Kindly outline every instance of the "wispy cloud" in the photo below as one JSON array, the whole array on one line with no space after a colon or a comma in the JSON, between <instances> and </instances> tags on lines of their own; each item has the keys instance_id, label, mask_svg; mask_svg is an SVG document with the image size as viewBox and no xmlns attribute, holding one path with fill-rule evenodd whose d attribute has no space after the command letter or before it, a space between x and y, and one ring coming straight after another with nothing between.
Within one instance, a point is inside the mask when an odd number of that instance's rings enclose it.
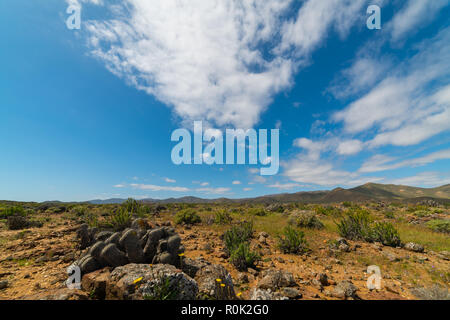
<instances>
[{"instance_id":1,"label":"wispy cloud","mask_svg":"<svg viewBox=\"0 0 450 320\"><path fill-rule=\"evenodd\" d=\"M270 185L267 186L270 188L274 188L282 190L288 190L296 188L302 187L302 185L295 183L290 183L280 184L278 181L277 183Z\"/></svg>"},{"instance_id":2,"label":"wispy cloud","mask_svg":"<svg viewBox=\"0 0 450 320\"><path fill-rule=\"evenodd\" d=\"M215 194L217 195L226 194L232 189L223 187L219 187L217 188L199 188L195 190L198 192L200 192L208 194Z\"/></svg>"},{"instance_id":3,"label":"wispy cloud","mask_svg":"<svg viewBox=\"0 0 450 320\"><path fill-rule=\"evenodd\" d=\"M249 128L259 121L260 114L268 107L277 93L293 85L293 77L300 67L306 64L312 51L319 47L332 29L337 30L341 37L346 36L353 25L364 18L360 13L367 0L304 0L294 17L289 10L298 7L294 0L262 1L257 0L243 1L232 1L224 0L210 1L196 0L188 1L166 0L155 1L129 0L115 4L111 20L97 20L87 22L87 34L93 55L99 58L111 72L124 79L131 85L152 95L172 108L183 120L202 119L214 122L220 126L231 124L237 127Z\"/></svg>"},{"instance_id":4,"label":"wispy cloud","mask_svg":"<svg viewBox=\"0 0 450 320\"><path fill-rule=\"evenodd\" d=\"M176 180L168 178L163 179L168 183L176 183Z\"/></svg>"},{"instance_id":5,"label":"wispy cloud","mask_svg":"<svg viewBox=\"0 0 450 320\"><path fill-rule=\"evenodd\" d=\"M189 188L181 187L173 186L175 187L162 186L147 184L131 184L131 187L142 190L157 191L163 191L182 192L187 192L191 190Z\"/></svg>"},{"instance_id":6,"label":"wispy cloud","mask_svg":"<svg viewBox=\"0 0 450 320\"><path fill-rule=\"evenodd\" d=\"M117 184L112 187L117 188L123 188L126 186L122 184Z\"/></svg>"}]
</instances>

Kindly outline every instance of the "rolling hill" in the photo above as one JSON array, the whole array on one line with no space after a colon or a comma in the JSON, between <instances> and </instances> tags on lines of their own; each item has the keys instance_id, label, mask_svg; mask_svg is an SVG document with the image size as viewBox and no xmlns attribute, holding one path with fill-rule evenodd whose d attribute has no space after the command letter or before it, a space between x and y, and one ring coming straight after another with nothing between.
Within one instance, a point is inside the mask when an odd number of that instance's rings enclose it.
<instances>
[{"instance_id":1,"label":"rolling hill","mask_svg":"<svg viewBox=\"0 0 450 320\"><path fill-rule=\"evenodd\" d=\"M330 203L348 201L354 201L358 202L369 201L402 201L411 202L423 200L433 200L443 202L450 202L450 184L434 188L423 188L399 185L387 185L381 184L369 183L357 187L348 189L338 188L332 190L316 191L306 191L294 193L288 193L268 195L254 198L249 198L231 199L227 198L207 199L189 196L180 198L170 198L161 200L153 199L143 199L142 202L149 203L236 203L242 202L251 203L301 202L310 203ZM126 199L109 199L107 200L93 200L88 202L95 204L120 203Z\"/></svg>"}]
</instances>

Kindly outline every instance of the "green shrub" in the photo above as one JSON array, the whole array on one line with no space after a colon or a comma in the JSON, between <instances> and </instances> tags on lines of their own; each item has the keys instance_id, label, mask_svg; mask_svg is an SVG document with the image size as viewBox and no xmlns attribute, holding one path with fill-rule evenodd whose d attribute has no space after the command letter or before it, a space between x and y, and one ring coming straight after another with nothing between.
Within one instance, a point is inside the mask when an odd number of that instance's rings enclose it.
<instances>
[{"instance_id":1,"label":"green shrub","mask_svg":"<svg viewBox=\"0 0 450 320\"><path fill-rule=\"evenodd\" d=\"M395 215L393 211L387 210L389 211L385 211L384 214L384 216L389 219L395 219Z\"/></svg>"},{"instance_id":2,"label":"green shrub","mask_svg":"<svg viewBox=\"0 0 450 320\"><path fill-rule=\"evenodd\" d=\"M268 214L267 211L266 211L262 208L249 208L251 209L247 209L249 210L247 211L249 215L256 216L266 216Z\"/></svg>"},{"instance_id":3,"label":"green shrub","mask_svg":"<svg viewBox=\"0 0 450 320\"><path fill-rule=\"evenodd\" d=\"M254 231L252 222L244 222L237 226L235 226L228 230L224 234L224 239L225 247L226 251L230 254L234 250L242 243L249 241L253 236Z\"/></svg>"},{"instance_id":4,"label":"green shrub","mask_svg":"<svg viewBox=\"0 0 450 320\"><path fill-rule=\"evenodd\" d=\"M298 216L296 220L296 223L298 227L308 228L313 229L323 229L324 225L314 214L310 213L303 213Z\"/></svg>"},{"instance_id":5,"label":"green shrub","mask_svg":"<svg viewBox=\"0 0 450 320\"><path fill-rule=\"evenodd\" d=\"M427 210L417 210L413 212L414 215L418 217L425 217L432 214L433 213Z\"/></svg>"},{"instance_id":6,"label":"green shrub","mask_svg":"<svg viewBox=\"0 0 450 320\"><path fill-rule=\"evenodd\" d=\"M235 266L237 270L242 271L248 270L247 268L255 266L255 262L259 260L260 256L256 253L251 250L248 242L242 242L231 252L230 257L230 262Z\"/></svg>"},{"instance_id":7,"label":"green shrub","mask_svg":"<svg viewBox=\"0 0 450 320\"><path fill-rule=\"evenodd\" d=\"M400 237L398 232L391 223L385 222L377 222L372 226L370 238L370 241L375 242L380 242L387 246L396 247L400 245L401 243Z\"/></svg>"},{"instance_id":8,"label":"green shrub","mask_svg":"<svg viewBox=\"0 0 450 320\"><path fill-rule=\"evenodd\" d=\"M201 219L199 215L192 209L183 209L176 214L175 219L175 223L178 224L182 224L191 225L202 222L201 221Z\"/></svg>"},{"instance_id":9,"label":"green shrub","mask_svg":"<svg viewBox=\"0 0 450 320\"><path fill-rule=\"evenodd\" d=\"M309 250L307 246L307 242L302 231L298 231L290 226L287 226L284 230L282 235L278 236L278 247L283 253L300 254L306 253Z\"/></svg>"},{"instance_id":10,"label":"green shrub","mask_svg":"<svg viewBox=\"0 0 450 320\"><path fill-rule=\"evenodd\" d=\"M0 212L0 218L6 218L10 216L26 216L26 213L23 207L21 206L12 206L14 207L9 207Z\"/></svg>"},{"instance_id":11,"label":"green shrub","mask_svg":"<svg viewBox=\"0 0 450 320\"><path fill-rule=\"evenodd\" d=\"M427 223L426 225L431 229L434 231L444 233L450 234L450 220L446 219L446 220L435 219L437 220L432 220L428 222Z\"/></svg>"},{"instance_id":12,"label":"green shrub","mask_svg":"<svg viewBox=\"0 0 450 320\"><path fill-rule=\"evenodd\" d=\"M361 240L369 242L380 242L385 245L394 247L399 246L401 242L400 237L398 232L392 224L387 222L377 222L373 223L368 213L363 210L359 210L356 212L347 213L349 214L337 224L339 235L347 239L354 240Z\"/></svg>"},{"instance_id":13,"label":"green shrub","mask_svg":"<svg viewBox=\"0 0 450 320\"><path fill-rule=\"evenodd\" d=\"M337 223L338 231L340 236L352 240L361 240L370 241L370 228L371 220L367 211L360 210L356 212L349 212L346 217Z\"/></svg>"},{"instance_id":14,"label":"green shrub","mask_svg":"<svg viewBox=\"0 0 450 320\"><path fill-rule=\"evenodd\" d=\"M83 206L76 206L72 208L71 212L75 214L80 217L85 215L87 212L87 208Z\"/></svg>"},{"instance_id":15,"label":"green shrub","mask_svg":"<svg viewBox=\"0 0 450 320\"><path fill-rule=\"evenodd\" d=\"M125 208L118 208L112 215L110 218L110 223L114 229L114 230L119 231L123 230L130 226L131 226L132 216L132 214L124 209Z\"/></svg>"},{"instance_id":16,"label":"green shrub","mask_svg":"<svg viewBox=\"0 0 450 320\"><path fill-rule=\"evenodd\" d=\"M214 221L216 224L227 224L231 223L233 219L229 213L223 210L216 212L215 216Z\"/></svg>"}]
</instances>

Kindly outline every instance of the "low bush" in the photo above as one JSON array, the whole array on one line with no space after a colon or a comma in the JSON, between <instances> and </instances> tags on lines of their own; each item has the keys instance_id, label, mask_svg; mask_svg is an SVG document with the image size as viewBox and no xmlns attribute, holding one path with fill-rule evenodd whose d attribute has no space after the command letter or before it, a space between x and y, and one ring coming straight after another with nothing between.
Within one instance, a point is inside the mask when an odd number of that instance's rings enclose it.
<instances>
[{"instance_id":1,"label":"low bush","mask_svg":"<svg viewBox=\"0 0 450 320\"><path fill-rule=\"evenodd\" d=\"M428 227L434 231L444 233L450 234L450 220L446 219L447 220L435 219L437 220L432 220L426 223L427 227Z\"/></svg>"},{"instance_id":2,"label":"low bush","mask_svg":"<svg viewBox=\"0 0 450 320\"><path fill-rule=\"evenodd\" d=\"M177 213L175 217L175 224L179 224L191 225L202 222L200 216L193 210L195 209L183 209L178 212Z\"/></svg>"},{"instance_id":3,"label":"low bush","mask_svg":"<svg viewBox=\"0 0 450 320\"><path fill-rule=\"evenodd\" d=\"M14 207L9 207L4 209L1 211L0 212L0 218L4 219L11 216L26 216L26 213L23 207L21 206L12 206Z\"/></svg>"},{"instance_id":4,"label":"low bush","mask_svg":"<svg viewBox=\"0 0 450 320\"><path fill-rule=\"evenodd\" d=\"M230 214L227 212L223 210L216 212L214 219L214 222L217 224L230 224L232 221L233 220Z\"/></svg>"},{"instance_id":5,"label":"low bush","mask_svg":"<svg viewBox=\"0 0 450 320\"><path fill-rule=\"evenodd\" d=\"M337 224L338 231L341 237L352 240L363 240L368 241L370 238L370 228L371 220L369 214L365 211L358 211L356 212L348 212L346 217L339 222Z\"/></svg>"},{"instance_id":6,"label":"low bush","mask_svg":"<svg viewBox=\"0 0 450 320\"><path fill-rule=\"evenodd\" d=\"M372 226L370 238L370 241L375 242L380 242L387 246L396 247L400 245L401 243L400 237L398 232L391 223L385 222L377 222Z\"/></svg>"},{"instance_id":7,"label":"low bush","mask_svg":"<svg viewBox=\"0 0 450 320\"><path fill-rule=\"evenodd\" d=\"M126 229L126 228L131 226L132 218L132 214L123 208L117 208L113 213L110 218L110 223L114 229L114 230L119 231Z\"/></svg>"},{"instance_id":8,"label":"low bush","mask_svg":"<svg viewBox=\"0 0 450 320\"><path fill-rule=\"evenodd\" d=\"M338 231L340 236L352 240L361 240L369 242L380 242L387 246L395 247L400 245L401 243L400 237L398 232L392 224L387 222L372 222L368 212L359 209L357 212L351 212L343 219L337 223Z\"/></svg>"},{"instance_id":9,"label":"low bush","mask_svg":"<svg viewBox=\"0 0 450 320\"><path fill-rule=\"evenodd\" d=\"M249 241L253 236L254 231L252 222L244 222L239 225L233 227L225 232L223 238L224 238L225 248L229 255L235 249L242 243Z\"/></svg>"},{"instance_id":10,"label":"low bush","mask_svg":"<svg viewBox=\"0 0 450 320\"><path fill-rule=\"evenodd\" d=\"M324 228L324 224L317 218L317 216L312 213L302 213L304 214L299 214L296 219L296 225L299 227L307 228L312 229L322 229Z\"/></svg>"},{"instance_id":11,"label":"low bush","mask_svg":"<svg viewBox=\"0 0 450 320\"><path fill-rule=\"evenodd\" d=\"M297 254L301 254L305 253L309 251L306 240L302 231L299 231L288 225L284 230L282 235L278 235L278 246L280 250L284 253Z\"/></svg>"}]
</instances>

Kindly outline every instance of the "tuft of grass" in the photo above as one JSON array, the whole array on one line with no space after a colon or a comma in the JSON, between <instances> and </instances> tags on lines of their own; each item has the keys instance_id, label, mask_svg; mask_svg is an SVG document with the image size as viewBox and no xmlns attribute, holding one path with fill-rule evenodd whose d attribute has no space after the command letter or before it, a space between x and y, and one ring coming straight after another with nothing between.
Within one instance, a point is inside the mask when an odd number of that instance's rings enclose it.
<instances>
[{"instance_id":1,"label":"tuft of grass","mask_svg":"<svg viewBox=\"0 0 450 320\"><path fill-rule=\"evenodd\" d=\"M398 232L391 223L385 222L376 222L372 227L370 238L371 241L376 242L380 242L387 246L395 247L400 246L401 242L399 233Z\"/></svg>"},{"instance_id":2,"label":"tuft of grass","mask_svg":"<svg viewBox=\"0 0 450 320\"><path fill-rule=\"evenodd\" d=\"M254 230L252 222L244 222L237 226L234 226L230 229L225 232L223 238L224 238L225 248L227 252L231 255L234 250L238 248L241 243L248 242L253 236Z\"/></svg>"}]
</instances>

